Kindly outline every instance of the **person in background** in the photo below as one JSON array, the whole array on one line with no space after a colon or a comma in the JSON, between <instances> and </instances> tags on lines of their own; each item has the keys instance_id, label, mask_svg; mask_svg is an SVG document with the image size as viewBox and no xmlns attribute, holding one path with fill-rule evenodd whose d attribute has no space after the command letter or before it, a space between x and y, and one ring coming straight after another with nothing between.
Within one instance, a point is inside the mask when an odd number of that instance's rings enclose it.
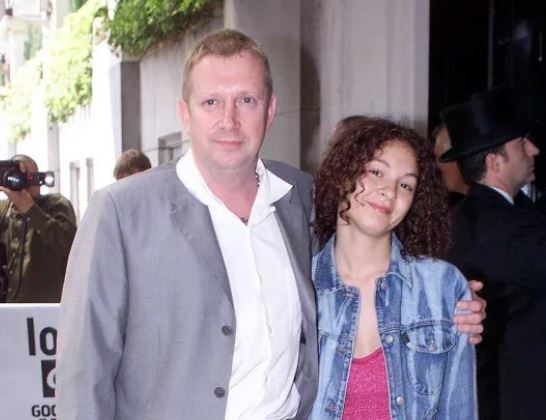
<instances>
[{"instance_id":1,"label":"person in background","mask_svg":"<svg viewBox=\"0 0 546 420\"><path fill-rule=\"evenodd\" d=\"M40 195L40 186L33 185L17 192L5 187L0 188L7 196L7 200L0 201L0 244L5 251L5 259L4 278L6 283L3 288L5 303L51 303L60 301L67 260L76 229L76 221L74 211L70 202L60 194ZM37 163L27 155L16 155L11 159L19 162L21 172L38 172Z\"/></svg>"},{"instance_id":2,"label":"person in background","mask_svg":"<svg viewBox=\"0 0 546 420\"><path fill-rule=\"evenodd\" d=\"M310 419L376 420L399 419L477 419L474 349L466 334L459 334L453 319L457 314L456 305L459 300L472 298L469 285L457 268L438 258L446 254L448 230L448 209L444 197L446 192L429 143L415 132L384 119L362 117L358 123L338 125L316 177L316 230L322 249L313 259L313 278L317 293L319 341L319 391Z\"/></svg>"},{"instance_id":3,"label":"person in background","mask_svg":"<svg viewBox=\"0 0 546 420\"><path fill-rule=\"evenodd\" d=\"M478 346L478 387L481 419L493 420L542 419L546 410L546 366L544 359L546 346L546 216L533 208L520 190L522 186L534 180L534 162L539 150L526 136L532 123L519 113L511 92L497 88L473 96L471 100L445 109L441 114L452 140L452 147L441 156L443 161L457 161L464 179L470 187L468 193L453 210L453 244L447 259L453 263L468 277L482 279L484 283L483 293L489 304L483 343Z\"/></svg>"},{"instance_id":4,"label":"person in background","mask_svg":"<svg viewBox=\"0 0 546 420\"><path fill-rule=\"evenodd\" d=\"M119 180L134 174L150 169L151 165L149 158L142 152L136 149L128 149L122 153L116 163L113 174L115 179Z\"/></svg>"},{"instance_id":5,"label":"person in background","mask_svg":"<svg viewBox=\"0 0 546 420\"><path fill-rule=\"evenodd\" d=\"M468 190L468 186L465 182L461 174L456 162L443 162L440 158L445 152L451 148L451 143L446 126L442 123L433 130L432 137L434 144L434 153L437 159L437 162L442 174L442 178L445 185L449 192L449 205L451 209L465 196Z\"/></svg>"}]
</instances>

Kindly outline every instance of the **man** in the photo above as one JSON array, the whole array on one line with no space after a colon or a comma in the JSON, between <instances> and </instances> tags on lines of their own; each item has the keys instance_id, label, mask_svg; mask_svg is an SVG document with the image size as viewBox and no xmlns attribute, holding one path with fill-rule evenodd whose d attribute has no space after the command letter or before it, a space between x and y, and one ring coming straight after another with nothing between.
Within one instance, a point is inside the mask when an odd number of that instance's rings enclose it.
<instances>
[{"instance_id":1,"label":"man","mask_svg":"<svg viewBox=\"0 0 546 420\"><path fill-rule=\"evenodd\" d=\"M5 258L6 265L4 270L6 285L4 285L5 303L47 303L60 301L67 259L76 229L75 214L69 201L59 194L40 195L40 186L32 185L17 192L5 187L0 187L0 191L5 193L9 199L0 202L0 244L6 253ZM27 155L16 155L11 159L19 163L21 172L38 172L37 163Z\"/></svg>"},{"instance_id":2,"label":"man","mask_svg":"<svg viewBox=\"0 0 546 420\"><path fill-rule=\"evenodd\" d=\"M537 147L526 138L529 124L519 118L513 101L507 91L495 89L475 96L469 102L446 109L442 114L454 146L441 157L445 161L457 161L464 179L470 186L467 196L455 207L453 224L454 242L449 258L467 277L483 279L485 283L484 294L489 304L488 317L486 321L484 341L478 348L478 382L480 405L480 419L542 419L545 408L546 370L543 358L546 353L546 331L544 324L546 315L546 217L530 208L527 201L519 195L520 188L534 179L534 158L538 153Z\"/></svg>"},{"instance_id":3,"label":"man","mask_svg":"<svg viewBox=\"0 0 546 420\"><path fill-rule=\"evenodd\" d=\"M140 151L136 149L128 149L122 153L116 163L113 174L115 179L119 180L129 176L146 170L151 168L151 164L149 158L145 154Z\"/></svg>"},{"instance_id":4,"label":"man","mask_svg":"<svg viewBox=\"0 0 546 420\"><path fill-rule=\"evenodd\" d=\"M311 248L312 178L286 165L257 159L266 132L273 120L276 103L268 60L253 40L236 31L224 30L207 37L196 46L184 66L182 99L178 103L178 113L192 140L192 149L176 163L167 164L97 193L84 219L71 254L61 308L57 384L57 408L60 419L267 419L307 418L317 390L317 339L314 294L310 276ZM465 327L479 332L479 325ZM480 307L476 302L464 302L468 305Z\"/></svg>"},{"instance_id":5,"label":"man","mask_svg":"<svg viewBox=\"0 0 546 420\"><path fill-rule=\"evenodd\" d=\"M466 194L468 190L468 186L464 181L456 162L443 162L439 159L445 152L451 148L451 143L447 129L445 124L441 124L432 131L432 138L434 142L434 153L438 160L438 165L441 171L444 184L449 192L449 204L452 209Z\"/></svg>"}]
</instances>

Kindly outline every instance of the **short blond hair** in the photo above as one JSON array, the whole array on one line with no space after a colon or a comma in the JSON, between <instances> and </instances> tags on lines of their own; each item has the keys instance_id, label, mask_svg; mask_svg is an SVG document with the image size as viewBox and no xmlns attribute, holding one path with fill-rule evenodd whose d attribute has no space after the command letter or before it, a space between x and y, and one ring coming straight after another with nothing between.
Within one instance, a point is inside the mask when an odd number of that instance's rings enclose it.
<instances>
[{"instance_id":1,"label":"short blond hair","mask_svg":"<svg viewBox=\"0 0 546 420\"><path fill-rule=\"evenodd\" d=\"M225 29L214 33L206 37L195 46L185 63L183 71L182 94L183 99L188 103L191 90L190 77L193 69L197 63L207 56L212 55L222 57L231 57L236 54L240 54L248 51L258 58L262 62L264 69L264 81L266 89L267 99L272 95L273 85L269 61L265 54L255 41L246 35L236 30Z\"/></svg>"}]
</instances>

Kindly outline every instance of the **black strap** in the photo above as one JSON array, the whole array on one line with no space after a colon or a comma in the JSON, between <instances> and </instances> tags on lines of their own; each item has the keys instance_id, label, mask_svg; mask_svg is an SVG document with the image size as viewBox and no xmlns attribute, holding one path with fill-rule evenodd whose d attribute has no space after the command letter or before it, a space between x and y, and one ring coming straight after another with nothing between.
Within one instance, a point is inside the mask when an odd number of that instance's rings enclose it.
<instances>
[{"instance_id":1,"label":"black strap","mask_svg":"<svg viewBox=\"0 0 546 420\"><path fill-rule=\"evenodd\" d=\"M16 284L17 286L16 290L11 295L13 300L17 297L23 280L23 270L25 251L25 247L27 228L27 217L15 216L20 219L22 223L19 233L19 243L17 249L13 254L9 253L9 259L7 258L8 254L8 249L11 250L10 243L12 239L10 235L8 235L8 243L5 244L6 254L6 259L7 263L3 272L3 279L0 299L3 296L4 303L8 295L8 291L10 286L10 272L12 271L16 261L19 260L19 270ZM13 207L11 202L9 208ZM11 218L13 216L8 216L7 219ZM9 221L7 226L9 229Z\"/></svg>"}]
</instances>

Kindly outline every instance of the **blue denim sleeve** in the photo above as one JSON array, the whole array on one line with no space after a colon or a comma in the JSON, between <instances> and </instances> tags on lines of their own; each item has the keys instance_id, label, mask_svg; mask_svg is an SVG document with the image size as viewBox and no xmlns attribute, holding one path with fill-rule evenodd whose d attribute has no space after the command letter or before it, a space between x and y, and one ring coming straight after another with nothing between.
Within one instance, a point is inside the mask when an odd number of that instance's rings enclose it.
<instances>
[{"instance_id":1,"label":"blue denim sleeve","mask_svg":"<svg viewBox=\"0 0 546 420\"><path fill-rule=\"evenodd\" d=\"M449 352L443 386L438 408L437 418L453 420L458 419L465 420L478 419L476 365L475 347L469 343L467 334L457 332L455 324L452 329L457 336L457 343ZM456 289L454 306L458 300L467 300L471 299L471 293L467 281L461 273L456 268L453 272L453 283Z\"/></svg>"}]
</instances>

